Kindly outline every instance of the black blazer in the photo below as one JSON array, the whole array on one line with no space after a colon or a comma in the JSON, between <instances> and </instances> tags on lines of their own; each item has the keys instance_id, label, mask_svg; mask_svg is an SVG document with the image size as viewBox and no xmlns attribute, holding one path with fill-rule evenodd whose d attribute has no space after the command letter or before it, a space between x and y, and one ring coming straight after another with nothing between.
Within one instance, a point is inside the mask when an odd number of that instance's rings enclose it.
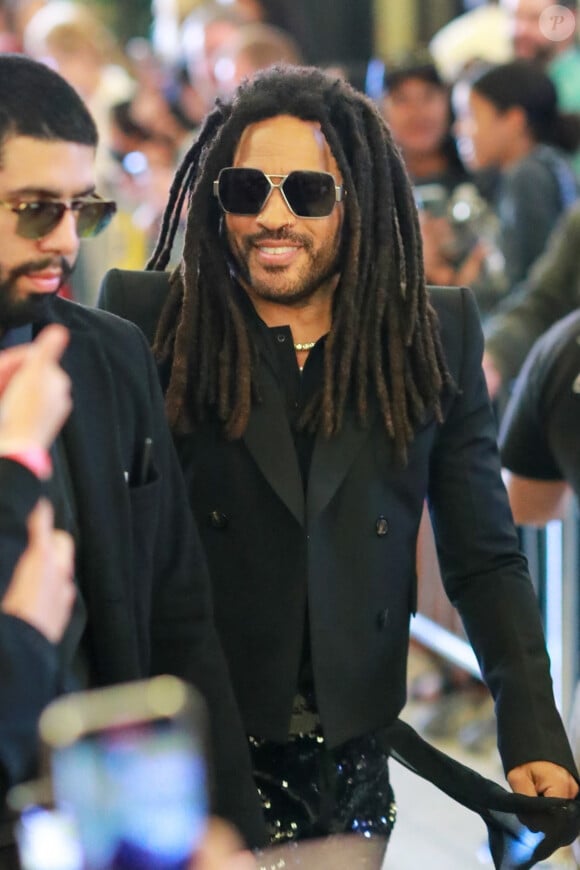
<instances>
[{"instance_id":1,"label":"black blazer","mask_svg":"<svg viewBox=\"0 0 580 870\"><path fill-rule=\"evenodd\" d=\"M57 298L53 304L51 321L64 324L70 330L70 341L61 363L72 380L74 408L63 430L78 516L80 546L77 571L88 611L89 668L95 685L117 683L163 673L172 673L194 684L204 694L209 706L215 781L214 810L235 822L252 845L264 843L265 832L250 768L248 749L213 619L206 560L189 511L182 476L164 414L162 397L153 359L141 332L132 324L111 315ZM140 480L144 438L153 439L153 456L146 480ZM12 566L3 560L2 578L8 576Z\"/></svg>"},{"instance_id":2,"label":"black blazer","mask_svg":"<svg viewBox=\"0 0 580 870\"><path fill-rule=\"evenodd\" d=\"M329 440L316 437L306 499L280 388L266 358L260 360L261 404L254 406L245 436L228 443L210 423L177 442L192 505L209 559L217 622L247 732L276 740L286 738L299 664L305 617L308 608L315 687L323 726L330 744L390 725L404 705L409 622L416 600L415 545L424 500L429 505L446 592L459 610L483 672L496 701L500 751L505 770L531 760L549 760L575 770L553 695L538 607L517 539L500 473L495 426L481 369L482 339L475 303L469 291L442 287L430 293L440 321L447 362L458 390L445 396L443 424L429 419L417 432L404 470L394 465L392 447L377 412L368 428L360 428L350 408L340 434ZM168 286L167 274L111 271L104 279L99 304L141 324L151 340Z\"/></svg>"}]
</instances>

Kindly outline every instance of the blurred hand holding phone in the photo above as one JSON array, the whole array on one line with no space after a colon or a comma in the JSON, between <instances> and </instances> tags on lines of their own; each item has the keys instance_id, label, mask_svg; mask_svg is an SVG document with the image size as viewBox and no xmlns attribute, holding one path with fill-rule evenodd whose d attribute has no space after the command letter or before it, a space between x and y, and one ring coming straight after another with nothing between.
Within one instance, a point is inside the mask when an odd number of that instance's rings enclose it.
<instances>
[{"instance_id":1,"label":"blurred hand holding phone","mask_svg":"<svg viewBox=\"0 0 580 870\"><path fill-rule=\"evenodd\" d=\"M42 742L49 751L54 808L30 807L22 812L17 835L23 870L183 870L195 867L195 854L205 833L207 821L206 710L201 696L177 678L165 676L139 682L68 695L55 700L44 712L39 723Z\"/></svg>"},{"instance_id":2,"label":"blurred hand holding phone","mask_svg":"<svg viewBox=\"0 0 580 870\"><path fill-rule=\"evenodd\" d=\"M497 215L472 182L465 182L458 185L450 192L440 183L415 185L414 191L419 217L423 249L424 266L427 283L442 286L469 286L474 293L482 316L489 314L509 289L506 284L505 261L499 242L499 225Z\"/></svg>"}]
</instances>

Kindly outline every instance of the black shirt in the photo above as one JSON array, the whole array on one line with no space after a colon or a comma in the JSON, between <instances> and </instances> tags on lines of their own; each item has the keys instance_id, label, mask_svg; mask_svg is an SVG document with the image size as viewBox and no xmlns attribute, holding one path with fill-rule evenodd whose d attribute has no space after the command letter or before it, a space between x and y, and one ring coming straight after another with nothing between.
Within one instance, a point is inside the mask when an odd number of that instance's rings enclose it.
<instances>
[{"instance_id":1,"label":"black shirt","mask_svg":"<svg viewBox=\"0 0 580 870\"><path fill-rule=\"evenodd\" d=\"M294 346L295 339L289 326L268 327L261 319L252 305L248 305L246 315L259 350L266 356L275 372L284 398L303 481L304 490L306 494L310 466L316 433L309 432L298 425L308 403L322 390L325 335L320 338L313 349L309 351L302 372L299 367Z\"/></svg>"},{"instance_id":2,"label":"black shirt","mask_svg":"<svg viewBox=\"0 0 580 870\"><path fill-rule=\"evenodd\" d=\"M325 336L321 337L309 352L302 371L298 365L294 343L295 339L289 326L268 327L255 311L253 305L244 305L246 316L259 351L268 359L275 373L285 400L286 408L301 473L305 497L307 492L309 472L316 434L300 426L300 420L308 404L322 390ZM297 691L302 697L295 706L295 710L303 706L303 698L307 698L307 708L315 707L308 611L306 616Z\"/></svg>"}]
</instances>

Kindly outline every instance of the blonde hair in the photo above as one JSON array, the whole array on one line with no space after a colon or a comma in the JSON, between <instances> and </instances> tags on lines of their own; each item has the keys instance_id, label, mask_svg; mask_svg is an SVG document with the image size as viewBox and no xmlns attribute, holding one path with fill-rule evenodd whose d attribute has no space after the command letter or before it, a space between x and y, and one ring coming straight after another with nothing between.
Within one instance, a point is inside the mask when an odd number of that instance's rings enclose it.
<instances>
[{"instance_id":1,"label":"blonde hair","mask_svg":"<svg viewBox=\"0 0 580 870\"><path fill-rule=\"evenodd\" d=\"M117 59L115 40L100 18L85 6L70 0L52 0L48 4L40 9L31 17L24 31L23 38L25 52L33 57L40 58L47 55L55 55L70 56L80 54L92 55L101 65Z\"/></svg>"}]
</instances>

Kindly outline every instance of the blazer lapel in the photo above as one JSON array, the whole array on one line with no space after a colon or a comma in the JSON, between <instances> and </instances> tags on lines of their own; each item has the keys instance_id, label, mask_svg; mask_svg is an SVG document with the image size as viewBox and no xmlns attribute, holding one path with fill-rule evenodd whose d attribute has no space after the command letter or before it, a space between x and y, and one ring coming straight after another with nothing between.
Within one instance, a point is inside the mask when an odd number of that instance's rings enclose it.
<instances>
[{"instance_id":1,"label":"blazer lapel","mask_svg":"<svg viewBox=\"0 0 580 870\"><path fill-rule=\"evenodd\" d=\"M361 427L352 408L347 407L340 433L328 440L321 433L317 434L311 463L307 494L307 520L310 525L318 514L325 509L343 482L355 458L369 436L376 412L369 412L369 423L365 428Z\"/></svg>"},{"instance_id":2,"label":"blazer lapel","mask_svg":"<svg viewBox=\"0 0 580 870\"><path fill-rule=\"evenodd\" d=\"M300 524L304 526L305 516L304 494L301 475L295 448L282 395L274 375L268 364L264 361L261 367L260 386L262 401L252 408L248 425L243 437L247 447L264 476L277 494Z\"/></svg>"},{"instance_id":3,"label":"blazer lapel","mask_svg":"<svg viewBox=\"0 0 580 870\"><path fill-rule=\"evenodd\" d=\"M107 363L90 332L64 324L70 328L71 338L62 360L63 369L70 375L73 386L73 411L63 430L63 434L74 483L80 531L83 579L88 597L112 601L126 599L131 593L131 585L126 581L130 573L128 540L130 535L128 484L123 475L124 466L119 436L115 426L118 416L114 403L114 391Z\"/></svg>"}]
</instances>

